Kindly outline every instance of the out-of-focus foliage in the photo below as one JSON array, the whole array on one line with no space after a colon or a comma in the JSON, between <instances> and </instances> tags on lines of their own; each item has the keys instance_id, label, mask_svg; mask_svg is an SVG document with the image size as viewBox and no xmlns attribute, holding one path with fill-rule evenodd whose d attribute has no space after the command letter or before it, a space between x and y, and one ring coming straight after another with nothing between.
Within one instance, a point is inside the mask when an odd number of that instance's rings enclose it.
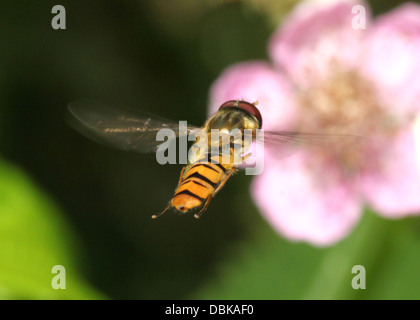
<instances>
[{"instance_id":1,"label":"out-of-focus foliage","mask_svg":"<svg viewBox=\"0 0 420 320\"><path fill-rule=\"evenodd\" d=\"M414 132L416 148L416 152L418 161L418 168L420 171L420 115L418 115L414 123Z\"/></svg>"},{"instance_id":2,"label":"out-of-focus foliage","mask_svg":"<svg viewBox=\"0 0 420 320\"><path fill-rule=\"evenodd\" d=\"M0 298L94 299L108 297L117 299L254 298L418 298L419 218L412 218L399 221L383 220L369 213L352 236L332 248L321 249L284 240L269 227L251 201L248 188L251 178L238 173L223 189L200 220L168 213L154 222L150 217L164 208L178 181L180 166L159 166L154 156L123 153L94 144L69 128L65 122L66 105L74 99L87 98L131 106L172 119L200 125L207 117L208 88L224 67L239 61L266 58L266 42L273 30L273 22L262 9L255 9L256 1L118 1L114 0L82 1L61 1L67 12L67 30L51 29L51 9L57 1L8 1L0 3L0 36L2 43L0 54L0 153L3 160L0 164ZM351 266L364 263L367 271L367 289L356 291L351 288ZM64 265L67 272L67 290L54 290L51 286L53 265ZM378 1L373 6L376 13L401 1Z\"/></svg>"},{"instance_id":3,"label":"out-of-focus foliage","mask_svg":"<svg viewBox=\"0 0 420 320\"><path fill-rule=\"evenodd\" d=\"M265 226L260 226L253 236L242 243L230 245L225 258L216 268L216 275L192 297L200 299L420 299L420 278L417 273L420 268L420 220L411 218L398 221L385 220L367 210L363 220L351 236L333 247L320 249L301 243L291 243L280 239L272 230ZM351 269L359 264L366 269L366 289L352 289L352 279L360 273Z\"/></svg>"},{"instance_id":4,"label":"out-of-focus foliage","mask_svg":"<svg viewBox=\"0 0 420 320\"><path fill-rule=\"evenodd\" d=\"M253 10L265 15L267 17L267 21L274 27L277 27L278 25L292 8L299 3L299 0L285 0L281 1L273 0L244 0L245 4L249 6Z\"/></svg>"},{"instance_id":5,"label":"out-of-focus foliage","mask_svg":"<svg viewBox=\"0 0 420 320\"><path fill-rule=\"evenodd\" d=\"M91 288L80 276L79 266L76 262L75 250L80 244L70 229L69 224L52 200L47 197L29 177L16 167L1 160L0 165L0 285L0 299L96 299L105 297ZM52 284L53 278L60 273L51 271L55 265L64 266L66 273L66 289L53 289Z\"/></svg>"}]
</instances>

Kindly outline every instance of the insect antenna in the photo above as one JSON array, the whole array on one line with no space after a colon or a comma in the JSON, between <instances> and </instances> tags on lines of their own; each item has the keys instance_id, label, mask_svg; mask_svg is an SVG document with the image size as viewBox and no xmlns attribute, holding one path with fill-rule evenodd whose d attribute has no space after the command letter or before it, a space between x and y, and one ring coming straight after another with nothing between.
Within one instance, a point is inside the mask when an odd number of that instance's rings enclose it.
<instances>
[{"instance_id":1,"label":"insect antenna","mask_svg":"<svg viewBox=\"0 0 420 320\"><path fill-rule=\"evenodd\" d=\"M163 211L156 215L152 215L151 218L154 219L158 218L159 217L164 213L171 207L171 203L169 203L165 209Z\"/></svg>"}]
</instances>

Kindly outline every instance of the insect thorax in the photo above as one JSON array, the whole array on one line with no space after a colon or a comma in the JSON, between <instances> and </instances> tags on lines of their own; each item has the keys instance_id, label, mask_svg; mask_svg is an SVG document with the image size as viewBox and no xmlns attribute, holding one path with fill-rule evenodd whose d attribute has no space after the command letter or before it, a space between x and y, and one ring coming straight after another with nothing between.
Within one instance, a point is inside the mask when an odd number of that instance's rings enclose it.
<instances>
[{"instance_id":1,"label":"insect thorax","mask_svg":"<svg viewBox=\"0 0 420 320\"><path fill-rule=\"evenodd\" d=\"M236 129L243 130L247 129L256 130L259 126L257 119L253 116L247 112L239 108L229 107L220 110L206 122L205 127L206 130L216 129L221 130L226 129L229 131Z\"/></svg>"},{"instance_id":2,"label":"insect thorax","mask_svg":"<svg viewBox=\"0 0 420 320\"><path fill-rule=\"evenodd\" d=\"M258 121L249 113L238 108L226 108L221 110L208 120L205 124L203 130L203 135L193 145L190 150L191 156L189 154L189 163L194 163L200 161L217 161L222 164L234 165L237 166L242 162L242 156L247 153L251 145L253 137L255 137L255 131L259 125Z\"/></svg>"}]
</instances>

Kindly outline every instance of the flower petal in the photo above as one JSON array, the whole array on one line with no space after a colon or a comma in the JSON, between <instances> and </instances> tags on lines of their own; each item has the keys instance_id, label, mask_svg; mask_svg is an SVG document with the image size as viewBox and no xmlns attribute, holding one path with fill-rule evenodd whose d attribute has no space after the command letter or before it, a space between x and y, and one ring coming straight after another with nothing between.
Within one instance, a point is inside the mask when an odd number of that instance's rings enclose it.
<instances>
[{"instance_id":1,"label":"flower petal","mask_svg":"<svg viewBox=\"0 0 420 320\"><path fill-rule=\"evenodd\" d=\"M210 92L210 105L209 112L212 116L224 101L240 99L252 102L258 102L257 106L261 113L263 121L263 128L266 130L287 130L293 126L297 114L297 110L290 86L280 73L272 69L268 63L259 61L253 61L233 65L224 71L211 87Z\"/></svg>"},{"instance_id":2,"label":"flower petal","mask_svg":"<svg viewBox=\"0 0 420 320\"><path fill-rule=\"evenodd\" d=\"M365 48L366 55L362 62L361 68L366 76L372 80L373 84L377 86L384 106L392 107L392 111L397 114L406 115L411 115L420 109L420 83L417 78L420 73L420 6L413 3L407 3L378 18L370 31L365 44Z\"/></svg>"},{"instance_id":3,"label":"flower petal","mask_svg":"<svg viewBox=\"0 0 420 320\"><path fill-rule=\"evenodd\" d=\"M325 185L319 182L305 164L308 156L300 153L292 157L285 159L281 162L275 161L266 156L267 160L262 174L254 178L252 186L252 195L265 218L269 221L276 230L293 240L303 240L319 246L329 245L345 237L358 221L362 213L362 206L358 197L353 194L345 183L336 183ZM331 171L325 168L326 175Z\"/></svg>"},{"instance_id":4,"label":"flower petal","mask_svg":"<svg viewBox=\"0 0 420 320\"><path fill-rule=\"evenodd\" d=\"M365 35L364 29L358 29L354 20L359 18L353 8L360 10L363 19L368 23L370 15L367 5L359 1L336 1L332 2L306 1L299 6L290 15L283 25L274 34L269 45L269 54L277 67L286 71L299 86L304 87L316 81L332 72L336 72L338 68L346 70L357 65L361 40Z\"/></svg>"},{"instance_id":5,"label":"flower petal","mask_svg":"<svg viewBox=\"0 0 420 320\"><path fill-rule=\"evenodd\" d=\"M409 127L399 132L393 140L389 141L387 148L387 153L382 155L380 164L375 169L365 173L362 182L362 190L365 197L369 204L379 213L388 217L400 217L408 215L420 213L420 173L417 166L413 127Z\"/></svg>"},{"instance_id":6,"label":"flower petal","mask_svg":"<svg viewBox=\"0 0 420 320\"><path fill-rule=\"evenodd\" d=\"M418 113L415 119L413 128L414 130L414 142L415 146L416 160L419 172L420 175L420 113Z\"/></svg>"}]
</instances>

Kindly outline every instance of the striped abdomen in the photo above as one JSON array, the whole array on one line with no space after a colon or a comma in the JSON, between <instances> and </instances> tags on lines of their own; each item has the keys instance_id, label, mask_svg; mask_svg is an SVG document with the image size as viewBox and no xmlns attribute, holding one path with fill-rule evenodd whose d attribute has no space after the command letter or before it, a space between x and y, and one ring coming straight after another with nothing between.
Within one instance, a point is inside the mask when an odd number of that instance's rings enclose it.
<instances>
[{"instance_id":1,"label":"striped abdomen","mask_svg":"<svg viewBox=\"0 0 420 320\"><path fill-rule=\"evenodd\" d=\"M216 189L225 178L228 170L228 166L221 164L213 160L218 156L208 159L204 158L204 157L193 164L188 165L185 170L171 202L172 207L176 208L179 212L186 212L195 208L199 207L204 204L209 197L213 196Z\"/></svg>"}]
</instances>

